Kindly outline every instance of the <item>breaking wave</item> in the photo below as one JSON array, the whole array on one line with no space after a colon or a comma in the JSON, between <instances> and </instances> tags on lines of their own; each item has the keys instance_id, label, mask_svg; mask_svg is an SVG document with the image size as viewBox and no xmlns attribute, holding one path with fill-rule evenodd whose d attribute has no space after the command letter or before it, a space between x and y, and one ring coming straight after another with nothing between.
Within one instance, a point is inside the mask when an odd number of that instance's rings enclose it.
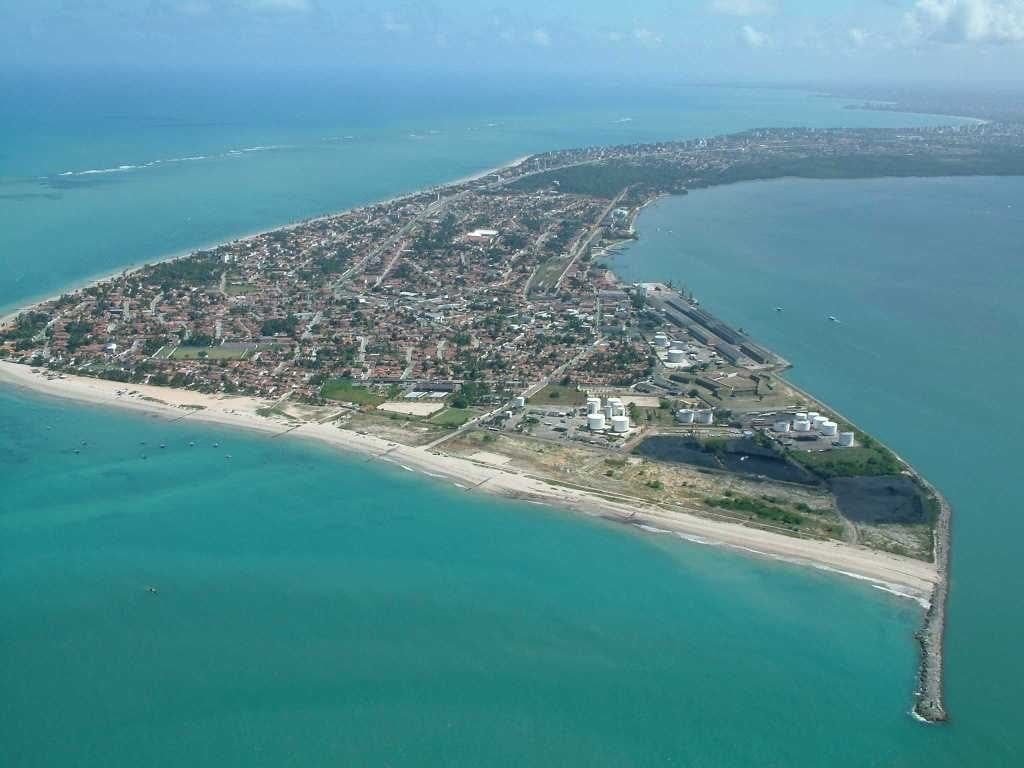
<instances>
[{"instance_id":1,"label":"breaking wave","mask_svg":"<svg viewBox=\"0 0 1024 768\"><path fill-rule=\"evenodd\" d=\"M55 175L62 178L125 173L154 168L165 165L195 162L236 157L250 153L285 150L295 148L294 145L260 145L236 149L232 149L221 153L192 155L160 159L138 164L125 164L114 167L82 170L77 171L73 170L64 171Z\"/></svg>"}]
</instances>

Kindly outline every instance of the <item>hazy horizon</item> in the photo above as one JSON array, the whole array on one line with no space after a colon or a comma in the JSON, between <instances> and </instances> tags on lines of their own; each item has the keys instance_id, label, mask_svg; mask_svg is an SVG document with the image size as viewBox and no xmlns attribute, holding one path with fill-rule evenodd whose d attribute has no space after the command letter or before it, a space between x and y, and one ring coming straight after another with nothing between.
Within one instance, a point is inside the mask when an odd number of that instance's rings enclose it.
<instances>
[{"instance_id":1,"label":"hazy horizon","mask_svg":"<svg viewBox=\"0 0 1024 768\"><path fill-rule=\"evenodd\" d=\"M624 81L649 77L693 83L908 85L1009 85L1020 81L1016 73L1024 70L1024 0L827 0L697 0L679 3L638 0L627 7L605 0L588 3L584 13L575 4L526 0L513 6L457 0L368 3L325 0L42 0L32 3L0 0L0 65L10 77L32 73L69 74L91 72L261 74L283 72L408 75L616 77Z\"/></svg>"}]
</instances>

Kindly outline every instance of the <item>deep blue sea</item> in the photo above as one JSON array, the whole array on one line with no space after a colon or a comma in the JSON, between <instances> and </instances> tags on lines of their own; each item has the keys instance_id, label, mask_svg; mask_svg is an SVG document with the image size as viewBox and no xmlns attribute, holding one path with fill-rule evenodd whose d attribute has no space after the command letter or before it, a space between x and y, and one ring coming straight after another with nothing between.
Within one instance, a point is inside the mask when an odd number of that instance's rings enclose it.
<instances>
[{"instance_id":1,"label":"deep blue sea","mask_svg":"<svg viewBox=\"0 0 1024 768\"><path fill-rule=\"evenodd\" d=\"M0 766L851 766L1011 766L1024 756L1017 704L1024 672L1015 652L1024 624L1019 563L1021 491L1010 484L1022 420L1013 398L1024 367L1016 339L1024 325L1021 307L1024 181L1017 179L751 183L659 202L640 217L640 241L614 261L617 271L637 278L682 280L709 305L795 362L794 378L885 439L947 491L957 509L949 665L950 726L926 727L910 718L920 607L853 580L626 529L541 507L501 502L316 447L70 404L0 388ZM762 125L927 125L937 118L846 110L841 102L797 91L550 83L353 84L329 79L315 82L7 82L1 90L0 162L0 305L9 307L96 275L206 243L456 178L534 151L579 145L697 136Z\"/></svg>"}]
</instances>

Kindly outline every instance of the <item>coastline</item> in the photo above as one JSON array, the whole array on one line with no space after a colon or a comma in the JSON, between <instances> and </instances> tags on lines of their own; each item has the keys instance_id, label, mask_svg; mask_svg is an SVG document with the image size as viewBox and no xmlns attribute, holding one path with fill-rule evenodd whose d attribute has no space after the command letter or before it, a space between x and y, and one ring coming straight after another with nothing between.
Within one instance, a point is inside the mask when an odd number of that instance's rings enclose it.
<instances>
[{"instance_id":1,"label":"coastline","mask_svg":"<svg viewBox=\"0 0 1024 768\"><path fill-rule=\"evenodd\" d=\"M523 155L500 165L473 173L455 180L342 209L329 212L199 244L156 257L148 261L125 264L115 270L80 279L69 285L56 294L21 300L18 305L0 315L0 328L13 322L19 315L37 305L58 299L65 294L70 293L135 272L150 266L186 258L199 251L214 249L227 244L246 242L265 235L348 214L380 205L388 205L424 192L441 190L472 182L520 165L534 155ZM6 308L0 307L0 313Z\"/></svg>"},{"instance_id":2,"label":"coastline","mask_svg":"<svg viewBox=\"0 0 1024 768\"><path fill-rule=\"evenodd\" d=\"M192 391L145 385L135 385L77 376L61 376L7 361L0 361L0 383L59 398L104 407L124 408L176 421L186 419L210 425L249 430L272 437L283 436L315 440L348 454L388 461L408 470L451 483L464 490L477 490L507 498L539 503L641 528L652 533L671 533L698 543L722 546L757 557L779 560L859 579L900 596L909 597L923 603L930 601L942 574L930 563L840 542L797 538L729 522L722 522L637 501L628 504L587 491L549 483L545 479L515 470L493 466L419 447L410 447L324 423L291 421L282 417L263 417L256 412L270 403L256 398L208 395Z\"/></svg>"}]
</instances>

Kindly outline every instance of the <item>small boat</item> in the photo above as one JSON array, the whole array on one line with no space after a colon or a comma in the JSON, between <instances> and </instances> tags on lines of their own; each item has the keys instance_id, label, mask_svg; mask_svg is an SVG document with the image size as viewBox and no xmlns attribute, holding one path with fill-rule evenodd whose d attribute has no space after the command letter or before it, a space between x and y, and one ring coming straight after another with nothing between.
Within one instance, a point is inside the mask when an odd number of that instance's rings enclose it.
<instances>
[{"instance_id":1,"label":"small boat","mask_svg":"<svg viewBox=\"0 0 1024 768\"><path fill-rule=\"evenodd\" d=\"M837 323L841 322L833 315L829 315L828 318L831 322Z\"/></svg>"},{"instance_id":2,"label":"small boat","mask_svg":"<svg viewBox=\"0 0 1024 768\"><path fill-rule=\"evenodd\" d=\"M154 594L154 595L158 594L158 589L154 586L151 585L146 587L146 591L150 594Z\"/></svg>"},{"instance_id":3,"label":"small boat","mask_svg":"<svg viewBox=\"0 0 1024 768\"><path fill-rule=\"evenodd\" d=\"M775 309L776 312L780 313L784 311L784 308L780 306L777 306Z\"/></svg>"}]
</instances>

